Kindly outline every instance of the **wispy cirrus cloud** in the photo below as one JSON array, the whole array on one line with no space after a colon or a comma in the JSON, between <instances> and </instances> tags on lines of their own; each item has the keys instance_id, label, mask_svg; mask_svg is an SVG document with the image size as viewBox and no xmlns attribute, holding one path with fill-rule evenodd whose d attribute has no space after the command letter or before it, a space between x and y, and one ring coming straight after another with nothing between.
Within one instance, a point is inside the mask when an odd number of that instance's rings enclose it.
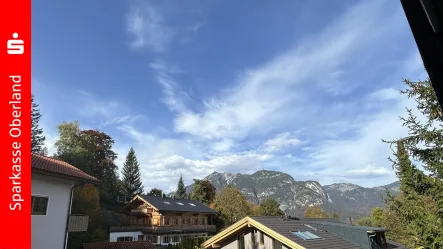
<instances>
[{"instance_id":1,"label":"wispy cirrus cloud","mask_svg":"<svg viewBox=\"0 0 443 249\"><path fill-rule=\"evenodd\" d=\"M212 148L207 151L206 158L214 157L220 159L222 155L228 158L244 158L245 153L264 159L255 161L259 167L272 167L288 172L305 172L297 175L297 179L312 179L327 183L353 180L357 183L365 185L364 176L378 177L385 182L394 181L395 175L386 159L390 152L380 139L405 135L397 118L402 114L405 105L412 105L400 97L390 88L372 88L369 93L359 98L352 98L353 94L363 95L356 90L363 88L371 81L362 79L359 72L375 61L374 54L382 51L381 46L395 37L401 29L406 27L401 9L386 8L386 1L379 1L361 1L350 8L321 31L297 42L291 47L258 67L246 70L240 74L228 88L222 89L221 94L209 96L200 100L203 108L193 109L182 97L187 95L180 87L180 77L175 78L172 84L164 84L158 79L164 90L164 98L169 109L175 113L174 126L175 131L203 144L203 148ZM400 81L401 77L409 75L418 70L416 51L412 50L413 56L404 63L400 63L393 72L387 73L384 80ZM251 150L241 150L245 141L252 139L264 141ZM301 137L295 137L287 130L300 130L298 134L312 141L303 145ZM242 172L241 165L248 162L236 161L236 172ZM189 167L191 162L186 160L186 155L182 154L183 159ZM389 105L383 106L383 101L389 101ZM218 169L213 164L209 169ZM284 155L277 156L283 149ZM266 140L271 134L274 138ZM203 160L206 164L212 160Z\"/></svg>"},{"instance_id":2,"label":"wispy cirrus cloud","mask_svg":"<svg viewBox=\"0 0 443 249\"><path fill-rule=\"evenodd\" d=\"M127 31L133 38L131 45L136 48L146 47L155 52L160 53L165 51L173 40L176 33L174 29L166 24L161 12L155 8L148 2L144 1L145 2L139 2L132 4L126 20Z\"/></svg>"},{"instance_id":3,"label":"wispy cirrus cloud","mask_svg":"<svg viewBox=\"0 0 443 249\"><path fill-rule=\"evenodd\" d=\"M308 17L293 34L291 23L297 22L296 11L281 17L288 25L284 32L285 38L275 37L266 41L280 45L259 46L260 40L249 40L243 32L268 35L269 30L283 27L274 25L275 16L262 6L266 25L257 26L253 14L239 23L229 20L221 20L211 12L200 14L198 18L190 17L194 13L183 9L178 1L131 1L125 20L125 27L132 49L122 51L129 53L121 57L127 65L117 64L122 73L107 87L121 86L119 81L131 70L131 81L131 91L120 92L122 88L99 90L87 87L88 92L77 92L73 89L41 96L45 110L58 109L59 116L53 117L45 111L45 122L53 129L48 131L48 145L53 144L57 133L54 127L62 121L79 119L83 127L94 127L109 133L115 140L115 149L119 155L117 163L121 168L130 146L135 148L141 166L144 186L173 190L181 173L187 184L214 171L228 171L234 173L247 173L264 168L283 171L300 180L318 180L323 184L346 181L366 186L389 183L396 178L386 158L391 152L388 145L381 143L381 138L394 139L405 134L398 119L404 112L404 107L415 105L398 94L402 77L422 77L417 72L423 68L412 38L406 36L410 31L400 6L385 0L363 0L345 4L346 8L337 8L330 12L331 19L318 18L319 9L304 8L303 0L297 8L306 11ZM60 105L45 103L46 99L55 99ZM225 1L217 7L232 8ZM220 41L220 33L227 41ZM237 17L244 15L236 12ZM204 5L209 8L215 5Z\"/></svg>"},{"instance_id":4,"label":"wispy cirrus cloud","mask_svg":"<svg viewBox=\"0 0 443 249\"><path fill-rule=\"evenodd\" d=\"M365 1L353 7L319 33L297 43L292 48L276 56L268 62L257 68L247 70L238 76L233 87L229 89L224 89L223 94L210 98L211 101L203 100L205 109L201 111L186 109L178 114L174 122L176 131L208 139L231 138L243 138L254 132L265 132L278 129L287 124L290 119L308 119L307 115L315 114L321 107L321 102L313 101L314 94L322 98L329 95L346 94L359 84L345 85L347 79L340 79L353 59L359 58L359 62L368 59L372 56L364 50L368 45L375 49L380 37L386 35L393 35L398 28L404 24L397 18L402 14L399 9L393 13L388 11L383 9L383 1ZM169 95L168 100L180 101ZM384 15L389 12L390 16L387 21Z\"/></svg>"}]
</instances>

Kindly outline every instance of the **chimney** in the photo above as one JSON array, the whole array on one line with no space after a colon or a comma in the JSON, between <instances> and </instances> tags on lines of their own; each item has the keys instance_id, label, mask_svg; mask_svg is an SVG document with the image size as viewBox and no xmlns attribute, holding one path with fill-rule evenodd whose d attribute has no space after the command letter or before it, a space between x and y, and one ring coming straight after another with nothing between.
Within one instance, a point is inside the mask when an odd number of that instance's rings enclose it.
<instances>
[{"instance_id":1,"label":"chimney","mask_svg":"<svg viewBox=\"0 0 443 249\"><path fill-rule=\"evenodd\" d=\"M353 223L352 225L352 219L353 218L349 217L349 222L352 227Z\"/></svg>"}]
</instances>

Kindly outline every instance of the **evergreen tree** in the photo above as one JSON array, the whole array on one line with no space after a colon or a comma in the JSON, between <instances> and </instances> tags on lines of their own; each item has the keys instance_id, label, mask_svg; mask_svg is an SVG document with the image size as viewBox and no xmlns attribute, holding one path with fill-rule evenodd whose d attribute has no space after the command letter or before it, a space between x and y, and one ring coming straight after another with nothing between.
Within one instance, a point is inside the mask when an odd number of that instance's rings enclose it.
<instances>
[{"instance_id":1,"label":"evergreen tree","mask_svg":"<svg viewBox=\"0 0 443 249\"><path fill-rule=\"evenodd\" d=\"M45 139L42 128L39 127L39 121L42 115L40 114L39 105L34 102L34 97L32 94L31 101L32 105L31 114L31 149L32 153L40 154L42 155L46 155L47 153L47 149L44 145Z\"/></svg>"},{"instance_id":2,"label":"evergreen tree","mask_svg":"<svg viewBox=\"0 0 443 249\"><path fill-rule=\"evenodd\" d=\"M176 197L182 199L188 198L187 197L185 186L181 175L178 183L178 187L176 193Z\"/></svg>"},{"instance_id":3,"label":"evergreen tree","mask_svg":"<svg viewBox=\"0 0 443 249\"><path fill-rule=\"evenodd\" d=\"M123 180L123 187L125 195L129 197L133 197L134 195L143 193L143 189L139 164L133 148L131 147L126 157L126 161L125 162L122 170Z\"/></svg>"},{"instance_id":4,"label":"evergreen tree","mask_svg":"<svg viewBox=\"0 0 443 249\"><path fill-rule=\"evenodd\" d=\"M443 217L439 210L443 210L443 128L443 113L431 84L429 80L415 82L404 80L408 88L401 92L416 101L418 110L426 120L424 121L418 118L412 110L408 109L408 116L402 119L404 126L409 129L408 136L395 141L387 142L397 146L396 159L392 161L400 181L401 197L394 197L388 194L387 205L391 211L397 214L404 226L402 231L408 231L409 235L413 240L413 247L436 248L443 248ZM427 173L417 168L410 160L410 156L421 163Z\"/></svg>"}]
</instances>

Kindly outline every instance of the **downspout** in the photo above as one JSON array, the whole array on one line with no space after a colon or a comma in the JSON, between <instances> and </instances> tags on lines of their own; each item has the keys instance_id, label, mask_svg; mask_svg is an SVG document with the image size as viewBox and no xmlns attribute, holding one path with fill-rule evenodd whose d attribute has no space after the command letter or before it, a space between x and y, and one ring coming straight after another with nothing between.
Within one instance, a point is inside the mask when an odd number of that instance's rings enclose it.
<instances>
[{"instance_id":1,"label":"downspout","mask_svg":"<svg viewBox=\"0 0 443 249\"><path fill-rule=\"evenodd\" d=\"M376 235L374 234L370 235L368 235L369 243L370 243L369 245L371 249L375 248L373 246L374 243L377 247L378 246L375 241L375 239Z\"/></svg>"},{"instance_id":2,"label":"downspout","mask_svg":"<svg viewBox=\"0 0 443 249\"><path fill-rule=\"evenodd\" d=\"M84 183L80 183L75 185L71 188L70 195L70 199L69 203L67 220L65 230L65 242L64 249L67 249L68 237L69 222L70 220L72 206L73 192L75 188L81 185L84 185Z\"/></svg>"}]
</instances>

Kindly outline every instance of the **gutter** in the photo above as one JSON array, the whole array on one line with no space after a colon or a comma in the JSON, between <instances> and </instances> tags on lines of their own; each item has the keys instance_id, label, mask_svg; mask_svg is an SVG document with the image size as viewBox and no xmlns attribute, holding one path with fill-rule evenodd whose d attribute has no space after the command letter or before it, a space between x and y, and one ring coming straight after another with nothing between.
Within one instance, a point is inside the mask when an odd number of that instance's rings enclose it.
<instances>
[{"instance_id":1,"label":"gutter","mask_svg":"<svg viewBox=\"0 0 443 249\"><path fill-rule=\"evenodd\" d=\"M72 206L73 192L76 187L86 184L83 182L78 184L77 184L72 187L70 193L70 200L68 210L69 208L67 219L65 230L65 242L64 249L67 249L68 237L69 224L71 213Z\"/></svg>"}]
</instances>

